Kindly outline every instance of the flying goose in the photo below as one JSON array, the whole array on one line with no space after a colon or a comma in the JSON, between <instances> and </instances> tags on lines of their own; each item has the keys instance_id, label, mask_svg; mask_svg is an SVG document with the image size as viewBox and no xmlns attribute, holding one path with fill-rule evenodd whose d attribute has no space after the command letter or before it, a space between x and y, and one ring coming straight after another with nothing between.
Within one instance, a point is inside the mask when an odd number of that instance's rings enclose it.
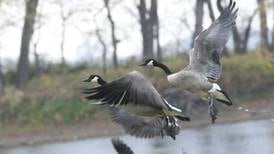
<instances>
[{"instance_id":1,"label":"flying goose","mask_svg":"<svg viewBox=\"0 0 274 154\"><path fill-rule=\"evenodd\" d=\"M146 107L147 109L142 108L134 106L134 108L130 108L122 109L118 107L112 106L111 109L111 114L113 121L123 126L126 132L134 136L138 137L151 138L155 136L159 136L163 137L168 135L174 139L176 138L175 136L179 133L180 129L179 124L178 126L176 117L164 115L164 117L158 117L158 114L163 111L159 111L159 109L152 110L148 108L156 108L154 107ZM100 77L101 76L96 75L92 75L86 79L82 81L87 82L94 82L98 84L102 87L109 84ZM184 121L189 121L190 119L188 117L182 116L180 110L168 104L168 114L180 114L177 117ZM138 75L136 77L145 81L148 82L139 72L132 72L128 74L132 74L137 73ZM83 93L87 94L91 94L94 88L90 89L83 89ZM156 94L152 94L149 89L148 94L152 95L159 94L154 91L152 91ZM134 97L138 97L138 92L134 92L136 93ZM148 84L149 87L150 85L153 89L153 86ZM148 102L145 99L144 103ZM154 101L157 99L153 97ZM144 113L147 112L152 112L153 113ZM163 112L161 116L166 113ZM110 95L113 92L109 92ZM129 95L124 97L130 97ZM119 98L120 102L122 98ZM165 100L164 103L168 103ZM130 111L136 113L130 113ZM140 88L143 89L142 85ZM101 104L103 103L98 103ZM161 109L164 110L166 109ZM174 110L176 111L171 111Z\"/></svg>"},{"instance_id":2,"label":"flying goose","mask_svg":"<svg viewBox=\"0 0 274 154\"><path fill-rule=\"evenodd\" d=\"M216 82L220 77L222 68L220 61L222 54L223 49L229 38L234 24L237 16L238 9L235 9L235 3L231 0L228 6L224 10L218 18L218 19L213 22L209 28L201 32L196 38L194 43L194 47L189 52L189 64L185 68L178 72L174 73L164 64L160 63L153 59L149 59L144 62L141 66L154 66L162 69L166 73L168 81L173 85L178 87L181 89L189 91L197 94L202 92L208 93L210 97L210 112L212 119L213 124L217 114L217 110L214 105L213 98L229 106L232 105L232 101L224 91L220 87Z\"/></svg>"}]
</instances>

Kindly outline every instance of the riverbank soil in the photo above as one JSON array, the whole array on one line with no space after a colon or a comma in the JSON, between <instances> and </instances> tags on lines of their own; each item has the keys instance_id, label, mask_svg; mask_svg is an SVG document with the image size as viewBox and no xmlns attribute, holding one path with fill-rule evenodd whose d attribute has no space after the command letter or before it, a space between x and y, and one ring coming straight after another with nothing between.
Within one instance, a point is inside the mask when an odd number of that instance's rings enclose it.
<instances>
[{"instance_id":1,"label":"riverbank soil","mask_svg":"<svg viewBox=\"0 0 274 154\"><path fill-rule=\"evenodd\" d=\"M15 146L26 145L40 144L50 142L61 142L73 140L77 140L85 138L99 137L104 136L115 136L125 134L122 128L116 124L112 122L108 116L103 116L103 117L91 120L88 122L73 124L62 126L56 126L33 128L23 128L19 130L12 126L2 126L0 133L0 148ZM249 102L248 105L244 105L240 106L236 105L231 107L227 107L221 108L220 113L215 125L226 123L240 122L241 121L249 120L268 119L273 121L274 117L274 101L273 97L268 99L263 99L257 100L253 102ZM211 125L209 116L207 113L207 108L205 108L204 112L202 112L198 115L190 115L192 120L191 122L187 122L181 123L182 129L186 129L198 127L203 127Z\"/></svg>"}]
</instances>

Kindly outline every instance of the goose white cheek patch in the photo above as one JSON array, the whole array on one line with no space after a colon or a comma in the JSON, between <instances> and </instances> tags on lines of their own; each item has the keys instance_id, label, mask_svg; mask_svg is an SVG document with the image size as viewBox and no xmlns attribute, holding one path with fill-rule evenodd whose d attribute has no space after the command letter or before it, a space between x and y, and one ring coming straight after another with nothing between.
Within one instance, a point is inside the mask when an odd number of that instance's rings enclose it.
<instances>
[{"instance_id":1,"label":"goose white cheek patch","mask_svg":"<svg viewBox=\"0 0 274 154\"><path fill-rule=\"evenodd\" d=\"M147 63L147 66L153 66L153 61L149 61L151 62Z\"/></svg>"},{"instance_id":2,"label":"goose white cheek patch","mask_svg":"<svg viewBox=\"0 0 274 154\"><path fill-rule=\"evenodd\" d=\"M98 79L100 79L96 76L90 81L93 82L98 83Z\"/></svg>"}]
</instances>

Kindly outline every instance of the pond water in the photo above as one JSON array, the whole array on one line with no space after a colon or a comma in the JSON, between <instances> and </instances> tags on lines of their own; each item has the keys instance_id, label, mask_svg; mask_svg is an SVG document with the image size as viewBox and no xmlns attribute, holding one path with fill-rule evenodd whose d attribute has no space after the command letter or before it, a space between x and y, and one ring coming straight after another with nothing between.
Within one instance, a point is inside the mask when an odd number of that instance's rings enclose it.
<instances>
[{"instance_id":1,"label":"pond water","mask_svg":"<svg viewBox=\"0 0 274 154\"><path fill-rule=\"evenodd\" d=\"M207 127L191 129L183 129L175 141L170 138L140 139L129 136L120 136L120 139L130 146L136 154L274 154L274 123L270 120L261 120L259 121L250 121L238 123L218 125L212 125ZM105 137L103 138L96 138L60 143L52 143L43 145L25 146L7 149L0 149L0 154L116 154L111 144L111 137Z\"/></svg>"}]
</instances>

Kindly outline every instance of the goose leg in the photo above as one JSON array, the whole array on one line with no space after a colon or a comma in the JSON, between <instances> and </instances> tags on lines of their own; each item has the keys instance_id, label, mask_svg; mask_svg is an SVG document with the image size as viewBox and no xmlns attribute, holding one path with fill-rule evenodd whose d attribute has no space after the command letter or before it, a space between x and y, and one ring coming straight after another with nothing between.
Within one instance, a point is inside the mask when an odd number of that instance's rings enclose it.
<instances>
[{"instance_id":1,"label":"goose leg","mask_svg":"<svg viewBox=\"0 0 274 154\"><path fill-rule=\"evenodd\" d=\"M165 134L166 134L172 138L174 140L176 140L176 135L179 133L180 129L180 128L177 123L177 119L173 118L175 117L169 116L165 116L166 124L168 124L164 126Z\"/></svg>"},{"instance_id":2,"label":"goose leg","mask_svg":"<svg viewBox=\"0 0 274 154\"><path fill-rule=\"evenodd\" d=\"M171 123L171 127L175 128L176 127L178 126L177 121L178 120L174 117L169 117Z\"/></svg>"},{"instance_id":3,"label":"goose leg","mask_svg":"<svg viewBox=\"0 0 274 154\"><path fill-rule=\"evenodd\" d=\"M178 126L177 121L178 120L173 117L169 116L165 116L166 122L168 126L169 127L173 128L171 127L177 127Z\"/></svg>"},{"instance_id":4,"label":"goose leg","mask_svg":"<svg viewBox=\"0 0 274 154\"><path fill-rule=\"evenodd\" d=\"M209 101L209 115L211 116L212 124L214 124L216 119L217 119L218 111L217 107L215 106L214 99L213 95L210 94Z\"/></svg>"}]
</instances>

